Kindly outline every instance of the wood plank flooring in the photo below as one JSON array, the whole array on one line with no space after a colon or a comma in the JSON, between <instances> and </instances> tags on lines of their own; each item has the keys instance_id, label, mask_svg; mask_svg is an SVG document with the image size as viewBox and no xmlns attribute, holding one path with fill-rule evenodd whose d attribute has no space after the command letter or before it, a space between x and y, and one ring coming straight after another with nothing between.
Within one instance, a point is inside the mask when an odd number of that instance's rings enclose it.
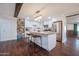
<instances>
[{"instance_id":1,"label":"wood plank flooring","mask_svg":"<svg viewBox=\"0 0 79 59\"><path fill-rule=\"evenodd\" d=\"M13 40L15 41L10 41L0 42L0 55L3 56L79 56L79 38L68 38L66 42L63 44L61 42L57 42L57 43L56 47L49 52L38 46L33 43L32 43L29 45L26 40L26 39L18 41ZM34 47L35 47L35 48L34 49Z\"/></svg>"}]
</instances>

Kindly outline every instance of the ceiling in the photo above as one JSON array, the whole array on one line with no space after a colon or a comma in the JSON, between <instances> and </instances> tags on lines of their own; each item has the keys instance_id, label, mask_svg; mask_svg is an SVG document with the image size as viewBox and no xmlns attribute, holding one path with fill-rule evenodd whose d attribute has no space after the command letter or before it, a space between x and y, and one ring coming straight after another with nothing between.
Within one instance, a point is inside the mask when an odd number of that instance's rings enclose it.
<instances>
[{"instance_id":1,"label":"ceiling","mask_svg":"<svg viewBox=\"0 0 79 59\"><path fill-rule=\"evenodd\" d=\"M14 14L15 8L15 3L0 3L0 16L9 16L7 17L12 16L13 18Z\"/></svg>"},{"instance_id":2,"label":"ceiling","mask_svg":"<svg viewBox=\"0 0 79 59\"><path fill-rule=\"evenodd\" d=\"M47 19L50 15L53 19L54 17L60 17L61 15L67 15L68 16L68 15L76 14L76 13L79 13L79 3L49 3L47 4L47 3L24 3L19 13L18 17L22 17L22 18L30 17L30 19L34 19L35 16L42 15L43 18L42 18L44 20ZM35 14L35 13L37 10L40 10L40 13L39 14ZM41 9L41 10L40 9Z\"/></svg>"},{"instance_id":3,"label":"ceiling","mask_svg":"<svg viewBox=\"0 0 79 59\"><path fill-rule=\"evenodd\" d=\"M79 15L75 15L77 16L67 17L67 21L65 21L69 24L73 24L78 23L79 25Z\"/></svg>"}]
</instances>

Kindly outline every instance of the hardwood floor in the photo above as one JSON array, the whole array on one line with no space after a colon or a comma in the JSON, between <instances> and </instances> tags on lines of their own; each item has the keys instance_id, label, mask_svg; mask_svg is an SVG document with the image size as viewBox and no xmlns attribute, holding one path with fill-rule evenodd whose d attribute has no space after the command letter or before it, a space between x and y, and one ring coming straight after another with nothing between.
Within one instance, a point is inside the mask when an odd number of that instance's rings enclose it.
<instances>
[{"instance_id":1,"label":"hardwood floor","mask_svg":"<svg viewBox=\"0 0 79 59\"><path fill-rule=\"evenodd\" d=\"M68 38L66 42L63 44L61 42L57 42L57 44L55 48L49 52L38 46L32 43L30 45L25 41L27 40L13 41L0 42L0 55L5 56L5 55L8 56L79 56L79 39L77 38ZM34 47L35 47L35 48L34 49Z\"/></svg>"}]
</instances>

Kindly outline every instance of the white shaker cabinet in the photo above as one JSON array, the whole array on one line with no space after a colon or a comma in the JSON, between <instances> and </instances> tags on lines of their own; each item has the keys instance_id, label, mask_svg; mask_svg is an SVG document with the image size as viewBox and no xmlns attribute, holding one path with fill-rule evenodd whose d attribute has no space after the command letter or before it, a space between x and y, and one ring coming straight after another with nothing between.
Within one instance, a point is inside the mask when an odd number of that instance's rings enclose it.
<instances>
[{"instance_id":1,"label":"white shaker cabinet","mask_svg":"<svg viewBox=\"0 0 79 59\"><path fill-rule=\"evenodd\" d=\"M40 38L33 38L32 41L33 42L37 44L39 46L47 50L47 51L51 51L52 49L56 47L56 33L52 32L54 33L50 32L51 33L47 32L32 32L32 34L36 35L40 35L41 36L41 40ZM35 40L35 41L34 42L34 40Z\"/></svg>"}]
</instances>

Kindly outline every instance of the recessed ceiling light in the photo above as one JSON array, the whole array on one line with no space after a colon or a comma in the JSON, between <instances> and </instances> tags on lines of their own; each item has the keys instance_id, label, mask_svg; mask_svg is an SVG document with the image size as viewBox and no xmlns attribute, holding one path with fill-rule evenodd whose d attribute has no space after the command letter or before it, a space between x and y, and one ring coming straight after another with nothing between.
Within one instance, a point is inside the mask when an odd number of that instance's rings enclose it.
<instances>
[{"instance_id":1,"label":"recessed ceiling light","mask_svg":"<svg viewBox=\"0 0 79 59\"><path fill-rule=\"evenodd\" d=\"M42 18L42 16L39 16L34 19L36 21L40 21Z\"/></svg>"},{"instance_id":2,"label":"recessed ceiling light","mask_svg":"<svg viewBox=\"0 0 79 59\"><path fill-rule=\"evenodd\" d=\"M28 17L26 17L26 19L31 19Z\"/></svg>"},{"instance_id":3,"label":"recessed ceiling light","mask_svg":"<svg viewBox=\"0 0 79 59\"><path fill-rule=\"evenodd\" d=\"M48 19L52 19L51 15L50 17L49 15Z\"/></svg>"}]
</instances>

